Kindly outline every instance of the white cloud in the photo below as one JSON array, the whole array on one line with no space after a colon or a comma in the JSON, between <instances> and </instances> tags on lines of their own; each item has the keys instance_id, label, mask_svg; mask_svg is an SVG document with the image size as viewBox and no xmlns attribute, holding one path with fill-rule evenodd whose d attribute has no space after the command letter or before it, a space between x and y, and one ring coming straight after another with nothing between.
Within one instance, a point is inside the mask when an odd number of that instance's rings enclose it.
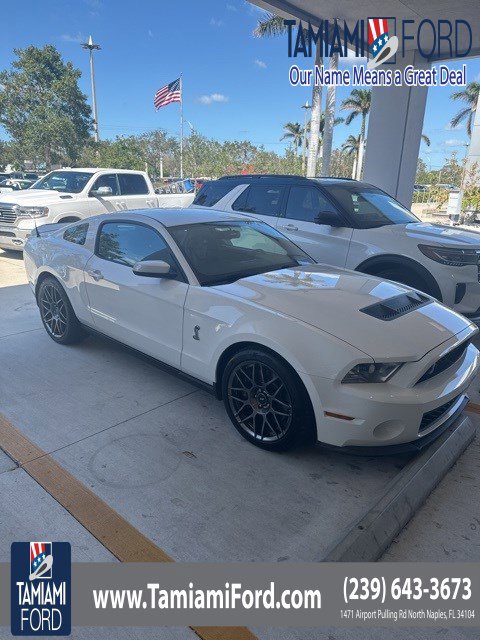
<instances>
[{"instance_id":1,"label":"white cloud","mask_svg":"<svg viewBox=\"0 0 480 640\"><path fill-rule=\"evenodd\" d=\"M63 34L61 35L61 39L66 42L77 43L81 43L86 42L88 38L84 35L79 32L75 35L69 34Z\"/></svg>"},{"instance_id":2,"label":"white cloud","mask_svg":"<svg viewBox=\"0 0 480 640\"><path fill-rule=\"evenodd\" d=\"M149 29L148 31L148 35L151 39L153 37L153 33L151 29Z\"/></svg>"},{"instance_id":3,"label":"white cloud","mask_svg":"<svg viewBox=\"0 0 480 640\"><path fill-rule=\"evenodd\" d=\"M264 69L267 68L267 64L263 61L258 59L255 59L254 64L260 68Z\"/></svg>"},{"instance_id":4,"label":"white cloud","mask_svg":"<svg viewBox=\"0 0 480 640\"><path fill-rule=\"evenodd\" d=\"M339 61L348 64L364 64L367 62L367 58L359 56L360 57L356 57L354 51L350 49L347 49L347 56L345 57L341 56L339 57Z\"/></svg>"},{"instance_id":5,"label":"white cloud","mask_svg":"<svg viewBox=\"0 0 480 640\"><path fill-rule=\"evenodd\" d=\"M213 103L224 103L228 102L228 97L222 94L216 93L212 93L214 94L207 95L203 95L197 100L201 103L205 105L210 105Z\"/></svg>"},{"instance_id":6,"label":"white cloud","mask_svg":"<svg viewBox=\"0 0 480 640\"><path fill-rule=\"evenodd\" d=\"M446 145L444 146L451 147L464 146L465 144L464 140L452 138L453 139L447 139L444 144Z\"/></svg>"},{"instance_id":7,"label":"white cloud","mask_svg":"<svg viewBox=\"0 0 480 640\"><path fill-rule=\"evenodd\" d=\"M235 5L226 3L226 6L227 10L234 12L238 11L237 10L237 7Z\"/></svg>"},{"instance_id":8,"label":"white cloud","mask_svg":"<svg viewBox=\"0 0 480 640\"><path fill-rule=\"evenodd\" d=\"M210 25L214 27L222 27L224 24L225 23L221 20L213 17L210 20Z\"/></svg>"}]
</instances>

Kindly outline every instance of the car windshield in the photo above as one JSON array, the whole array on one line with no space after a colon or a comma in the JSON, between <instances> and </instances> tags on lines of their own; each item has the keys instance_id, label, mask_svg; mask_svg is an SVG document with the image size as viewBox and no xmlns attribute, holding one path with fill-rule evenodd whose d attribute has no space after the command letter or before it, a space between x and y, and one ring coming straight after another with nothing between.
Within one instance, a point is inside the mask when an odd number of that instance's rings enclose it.
<instances>
[{"instance_id":1,"label":"car windshield","mask_svg":"<svg viewBox=\"0 0 480 640\"><path fill-rule=\"evenodd\" d=\"M94 173L81 172L79 171L60 171L53 171L33 184L31 188L38 189L53 190L61 192L72 193L80 193L84 188L86 184Z\"/></svg>"},{"instance_id":2,"label":"car windshield","mask_svg":"<svg viewBox=\"0 0 480 640\"><path fill-rule=\"evenodd\" d=\"M242 278L262 273L314 263L314 260L284 236L264 223L256 221L240 221L226 222L215 222L197 223L173 227L168 229L203 287L230 283Z\"/></svg>"},{"instance_id":3,"label":"car windshield","mask_svg":"<svg viewBox=\"0 0 480 640\"><path fill-rule=\"evenodd\" d=\"M374 187L353 183L351 184L322 184L323 188L331 195L351 217L359 228L371 228L395 224L406 224L420 221L415 215L386 193Z\"/></svg>"}]
</instances>

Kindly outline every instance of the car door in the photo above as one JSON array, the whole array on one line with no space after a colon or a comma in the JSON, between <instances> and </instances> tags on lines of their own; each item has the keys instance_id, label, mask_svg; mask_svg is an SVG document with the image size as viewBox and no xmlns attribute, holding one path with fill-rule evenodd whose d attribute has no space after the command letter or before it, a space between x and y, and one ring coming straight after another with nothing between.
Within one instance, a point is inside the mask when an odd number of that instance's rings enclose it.
<instances>
[{"instance_id":1,"label":"car door","mask_svg":"<svg viewBox=\"0 0 480 640\"><path fill-rule=\"evenodd\" d=\"M182 341L183 313L188 284L167 243L158 230L142 222L123 220L113 220L101 223L97 235L95 252L85 267L86 292L95 327L101 332L162 361L178 368L180 364ZM133 273L132 265L143 260L165 260L178 272L176 278L161 278L142 276Z\"/></svg>"},{"instance_id":2,"label":"car door","mask_svg":"<svg viewBox=\"0 0 480 640\"><path fill-rule=\"evenodd\" d=\"M130 210L139 209L156 206L156 200L155 195L150 193L150 189L144 176L140 174L128 173L118 173L118 179L120 187L120 192L122 196L122 202L125 209Z\"/></svg>"},{"instance_id":3,"label":"car door","mask_svg":"<svg viewBox=\"0 0 480 640\"><path fill-rule=\"evenodd\" d=\"M236 211L249 213L275 227L277 218L280 214L286 189L282 184L269 183L263 183L252 184L240 194L232 205L232 210Z\"/></svg>"},{"instance_id":4,"label":"car door","mask_svg":"<svg viewBox=\"0 0 480 640\"><path fill-rule=\"evenodd\" d=\"M122 199L116 173L112 173L110 174L103 174L96 179L89 193L90 199L90 211L91 215L94 215L106 213L114 213L125 208L122 204ZM96 192L102 187L108 187L112 192L108 195L100 195Z\"/></svg>"},{"instance_id":5,"label":"car door","mask_svg":"<svg viewBox=\"0 0 480 640\"><path fill-rule=\"evenodd\" d=\"M346 263L353 230L335 207L316 185L294 185L289 188L283 216L278 219L277 228L319 262L344 267Z\"/></svg>"}]
</instances>

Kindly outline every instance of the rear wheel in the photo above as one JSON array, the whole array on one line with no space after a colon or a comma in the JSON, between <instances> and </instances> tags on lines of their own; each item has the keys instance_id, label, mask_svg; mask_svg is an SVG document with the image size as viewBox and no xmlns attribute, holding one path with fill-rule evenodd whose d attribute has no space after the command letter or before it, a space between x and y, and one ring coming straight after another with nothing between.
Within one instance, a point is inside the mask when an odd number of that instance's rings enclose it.
<instances>
[{"instance_id":1,"label":"rear wheel","mask_svg":"<svg viewBox=\"0 0 480 640\"><path fill-rule=\"evenodd\" d=\"M85 335L85 334L75 314L68 298L63 288L55 278L51 277L47 277L41 283L37 295L37 299L43 324L50 337L55 341L61 344L72 344L80 341Z\"/></svg>"},{"instance_id":2,"label":"rear wheel","mask_svg":"<svg viewBox=\"0 0 480 640\"><path fill-rule=\"evenodd\" d=\"M304 440L313 433L313 418L308 397L303 385L296 375L281 359L261 350L250 349L234 354L225 367L222 380L222 393L227 413L235 427L243 437L257 446L271 450L287 449Z\"/></svg>"}]
</instances>

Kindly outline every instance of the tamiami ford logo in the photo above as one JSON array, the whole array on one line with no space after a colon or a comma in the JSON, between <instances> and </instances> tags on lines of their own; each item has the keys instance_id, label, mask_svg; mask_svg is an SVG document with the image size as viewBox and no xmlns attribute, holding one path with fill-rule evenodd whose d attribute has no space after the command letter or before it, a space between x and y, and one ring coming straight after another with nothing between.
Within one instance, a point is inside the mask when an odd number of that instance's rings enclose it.
<instances>
[{"instance_id":1,"label":"tamiami ford logo","mask_svg":"<svg viewBox=\"0 0 480 640\"><path fill-rule=\"evenodd\" d=\"M71 548L68 542L14 542L11 546L11 634L18 636L63 636L71 634Z\"/></svg>"}]
</instances>

